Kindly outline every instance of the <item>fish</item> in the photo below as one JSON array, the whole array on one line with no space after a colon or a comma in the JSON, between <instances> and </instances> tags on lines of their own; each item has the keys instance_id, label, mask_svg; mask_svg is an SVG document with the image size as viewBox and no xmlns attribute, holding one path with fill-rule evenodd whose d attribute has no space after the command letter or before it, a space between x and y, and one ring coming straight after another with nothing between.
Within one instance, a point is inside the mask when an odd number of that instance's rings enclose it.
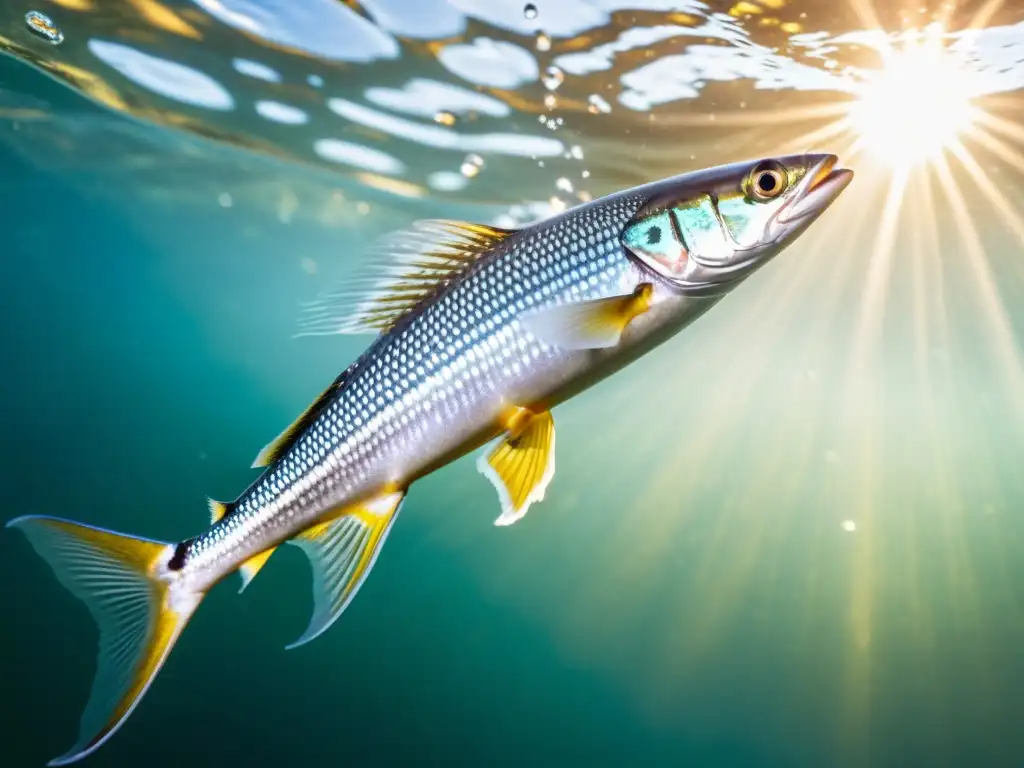
<instances>
[{"instance_id":1,"label":"fish","mask_svg":"<svg viewBox=\"0 0 1024 768\"><path fill-rule=\"evenodd\" d=\"M312 573L312 616L304 633L287 648L302 647L329 629L356 596L374 565L413 482L480 448L477 469L495 485L500 509L495 525L514 525L543 497L555 474L555 429L552 410L658 346L702 315L795 240L838 198L854 176L831 154L803 154L735 163L675 176L596 199L517 230L455 220L422 220L383 238L365 260L365 277L319 299L301 319L302 332L374 335L367 347L286 429L259 452L252 466L263 471L234 502L208 501L211 525L200 534L173 543L147 539L51 516L27 515L11 520L68 590L84 602L100 628L97 670L74 746L48 765L67 765L93 753L119 729L145 694L195 611L211 588L237 570L244 591L282 543L294 544L308 557Z\"/></svg>"}]
</instances>

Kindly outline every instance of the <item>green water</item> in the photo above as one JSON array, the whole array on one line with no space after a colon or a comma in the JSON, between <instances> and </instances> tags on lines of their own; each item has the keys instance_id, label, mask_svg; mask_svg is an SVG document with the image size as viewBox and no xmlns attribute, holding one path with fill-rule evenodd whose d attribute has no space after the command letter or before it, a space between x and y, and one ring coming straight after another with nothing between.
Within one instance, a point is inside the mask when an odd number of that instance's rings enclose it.
<instances>
[{"instance_id":1,"label":"green water","mask_svg":"<svg viewBox=\"0 0 1024 768\"><path fill-rule=\"evenodd\" d=\"M297 765L867 767L1024 766L1024 404L1021 144L1003 131L1003 146L967 141L978 162L912 173L890 229L885 198L894 174L861 152L850 163L858 179L809 234L678 338L557 411L558 472L544 500L514 527L496 529L497 495L468 457L415 485L374 571L345 615L315 643L286 653L311 612L308 565L294 548L282 548L242 596L231 578L208 597L146 697L122 729L85 764L166 766ZM22 6L2 0L0 38L12 56L0 59L0 433L4 520L25 513L53 514L160 539L179 540L205 527L207 497L231 499L253 479L252 456L364 349L366 337L293 338L300 304L351 276L372 238L422 216L524 221L563 205L653 178L801 143L808 129L781 121L708 127L694 121L744 107L761 114L817 103L795 85L764 92L746 75L716 79L709 64L701 98L639 108L639 86L607 93L611 114L588 111L587 92L605 92L592 71L558 88L565 124L552 131L536 122L545 91L514 83L476 87L510 111L458 119L455 130L539 137L565 145L546 161L493 149L467 183L459 168L470 151L345 115L289 129L234 112L175 105L89 60L84 41L94 36L160 53L218 76L238 103L263 96L319 109L299 85L313 72L346 98L416 76L449 79L424 44L487 35L531 47L492 19L460 27L443 14L384 18L399 1L363 4L401 41L400 57L368 63L327 59L315 34L305 51L230 28L206 13L210 3L163 3L206 44L131 4L41 3L68 35L56 48L24 32ZM85 609L60 587L20 534L0 534L4 766L40 766L72 744L94 669L96 633ZM566 28L552 51L593 50L633 28L689 23L698 3L667 4L584 31ZM1004 44L1003 77L1023 80L1024 10L1008 2L985 25ZM802 18L805 31L864 29L851 9L783 3L782 21ZM340 165L308 150L318 135L378 149L402 165L371 157ZM284 74L284 85L255 85L231 70L231 56L266 63ZM1024 104L1012 83L991 95L992 112L1015 125ZM99 103L63 84L70 66L99 78L77 83ZM847 154L855 137L841 135L807 144ZM278 2L251 3L269 10L263 31L288 14ZM755 41L776 32L753 17L743 21ZM961 29L982 4L966 4L950 26ZM654 60L683 51L650 43ZM987 178L1003 197L1002 209L983 189ZM615 78L638 62L614 61ZM585 18L575 2L564 17Z\"/></svg>"}]
</instances>

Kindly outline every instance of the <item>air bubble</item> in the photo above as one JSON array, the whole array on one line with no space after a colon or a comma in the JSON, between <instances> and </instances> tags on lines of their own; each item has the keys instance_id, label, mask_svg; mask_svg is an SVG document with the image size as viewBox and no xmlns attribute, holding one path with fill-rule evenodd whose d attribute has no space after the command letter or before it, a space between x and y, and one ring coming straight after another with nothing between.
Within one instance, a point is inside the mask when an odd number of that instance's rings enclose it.
<instances>
[{"instance_id":1,"label":"air bubble","mask_svg":"<svg viewBox=\"0 0 1024 768\"><path fill-rule=\"evenodd\" d=\"M64 34L54 23L48 16L36 11L29 11L25 17L25 21L30 31L54 45L60 45L64 40Z\"/></svg>"},{"instance_id":2,"label":"air bubble","mask_svg":"<svg viewBox=\"0 0 1024 768\"><path fill-rule=\"evenodd\" d=\"M563 72L556 66L553 65L548 67L541 79L544 86L550 91L555 91L564 81L565 77Z\"/></svg>"},{"instance_id":3,"label":"air bubble","mask_svg":"<svg viewBox=\"0 0 1024 768\"><path fill-rule=\"evenodd\" d=\"M597 94L591 94L588 98L588 109L592 114L604 113L606 114L611 112L611 107L607 101L604 98Z\"/></svg>"},{"instance_id":4,"label":"air bubble","mask_svg":"<svg viewBox=\"0 0 1024 768\"><path fill-rule=\"evenodd\" d=\"M535 43L536 50L543 52L549 51L551 47L551 37L544 32L538 32Z\"/></svg>"},{"instance_id":5,"label":"air bubble","mask_svg":"<svg viewBox=\"0 0 1024 768\"><path fill-rule=\"evenodd\" d=\"M451 126L455 124L456 118L454 114L446 111L438 111L434 117L434 121L442 125Z\"/></svg>"},{"instance_id":6,"label":"air bubble","mask_svg":"<svg viewBox=\"0 0 1024 768\"><path fill-rule=\"evenodd\" d=\"M536 6L531 3L527 3L524 8L524 18L531 20L536 18L538 14L538 10Z\"/></svg>"},{"instance_id":7,"label":"air bubble","mask_svg":"<svg viewBox=\"0 0 1024 768\"><path fill-rule=\"evenodd\" d=\"M484 166L484 161L479 155L473 154L469 154L465 158L460 168L461 173L468 178L474 178Z\"/></svg>"}]
</instances>

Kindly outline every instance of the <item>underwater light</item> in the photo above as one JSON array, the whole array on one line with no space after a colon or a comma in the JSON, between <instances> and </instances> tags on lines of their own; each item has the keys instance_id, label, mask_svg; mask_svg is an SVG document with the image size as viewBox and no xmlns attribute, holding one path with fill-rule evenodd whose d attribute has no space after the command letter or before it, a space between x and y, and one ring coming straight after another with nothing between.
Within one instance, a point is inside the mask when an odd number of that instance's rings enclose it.
<instances>
[{"instance_id":1,"label":"underwater light","mask_svg":"<svg viewBox=\"0 0 1024 768\"><path fill-rule=\"evenodd\" d=\"M850 107L849 120L861 137L865 151L894 167L904 167L932 161L957 142L959 136L973 125L976 113L971 101L973 93L966 72L942 46L937 34L930 34L922 40L908 41L902 50L890 50L884 53L885 64L861 89L860 98Z\"/></svg>"}]
</instances>

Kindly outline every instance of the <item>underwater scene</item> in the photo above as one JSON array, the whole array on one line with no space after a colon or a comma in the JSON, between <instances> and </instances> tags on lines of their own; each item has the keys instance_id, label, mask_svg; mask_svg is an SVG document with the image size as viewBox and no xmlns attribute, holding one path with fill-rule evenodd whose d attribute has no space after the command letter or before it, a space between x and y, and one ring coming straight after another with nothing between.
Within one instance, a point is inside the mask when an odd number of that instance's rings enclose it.
<instances>
[{"instance_id":1,"label":"underwater scene","mask_svg":"<svg viewBox=\"0 0 1024 768\"><path fill-rule=\"evenodd\" d=\"M761 768L1024 767L1024 2L1011 0L0 0L0 426L3 436L0 550L4 766L537 766L671 766Z\"/></svg>"}]
</instances>

